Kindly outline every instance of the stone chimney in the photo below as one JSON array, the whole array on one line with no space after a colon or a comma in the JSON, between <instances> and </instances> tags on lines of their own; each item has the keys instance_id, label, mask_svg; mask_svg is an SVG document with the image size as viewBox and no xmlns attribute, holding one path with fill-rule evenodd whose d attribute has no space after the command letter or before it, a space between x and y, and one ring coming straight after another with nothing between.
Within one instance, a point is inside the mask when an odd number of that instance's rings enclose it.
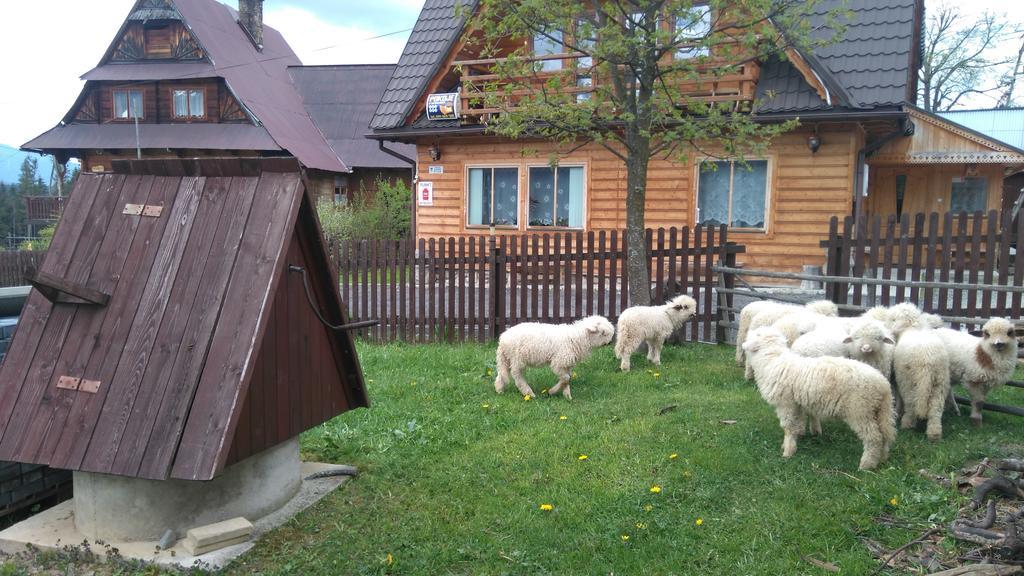
<instances>
[{"instance_id":1,"label":"stone chimney","mask_svg":"<svg viewBox=\"0 0 1024 576\"><path fill-rule=\"evenodd\" d=\"M262 49L263 43L263 0L239 0L238 7L239 23L246 31L258 49Z\"/></svg>"}]
</instances>

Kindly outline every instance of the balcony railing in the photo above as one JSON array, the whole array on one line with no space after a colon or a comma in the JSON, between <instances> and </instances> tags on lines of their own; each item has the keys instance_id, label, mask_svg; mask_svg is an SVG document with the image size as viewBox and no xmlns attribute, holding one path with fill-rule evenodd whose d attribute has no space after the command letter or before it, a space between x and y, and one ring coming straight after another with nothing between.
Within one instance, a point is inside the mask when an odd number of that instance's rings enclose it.
<instances>
[{"instance_id":1,"label":"balcony railing","mask_svg":"<svg viewBox=\"0 0 1024 576\"><path fill-rule=\"evenodd\" d=\"M519 101L524 97L542 91L551 78L571 72L566 78L568 86L562 88L562 93L582 95L592 93L611 80L603 78L596 67L577 67L576 61L587 56L579 53L567 53L531 57L524 60L528 62L562 61L561 69L547 71L541 70L510 82L502 82L503 76L494 72L493 67L505 60L500 58L453 61L453 70L457 73L461 72L461 83L460 110L467 122L485 121L490 115L516 109ZM691 101L710 103L725 102L743 103L753 101L760 69L756 63L750 62L733 66L734 70L727 74L716 75L713 70L727 63L713 59L701 64L700 70L705 71L700 77L677 81L676 85L682 94ZM517 88L509 90L501 87L512 83L517 84ZM580 85L578 79L589 79L589 85ZM494 100L498 100L502 103L496 106Z\"/></svg>"}]
</instances>

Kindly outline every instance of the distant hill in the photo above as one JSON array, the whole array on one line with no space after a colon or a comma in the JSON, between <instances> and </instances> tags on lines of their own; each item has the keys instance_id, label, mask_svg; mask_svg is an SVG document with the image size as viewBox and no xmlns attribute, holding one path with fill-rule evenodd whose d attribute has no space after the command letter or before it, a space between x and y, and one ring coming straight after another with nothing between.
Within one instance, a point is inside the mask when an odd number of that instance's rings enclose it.
<instances>
[{"instance_id":1,"label":"distant hill","mask_svg":"<svg viewBox=\"0 0 1024 576\"><path fill-rule=\"evenodd\" d=\"M0 182L9 183L17 183L20 172L20 168L25 158L30 156L38 158L37 175L47 182L49 182L52 169L53 160L51 156L21 151L17 148L2 144L0 144Z\"/></svg>"}]
</instances>

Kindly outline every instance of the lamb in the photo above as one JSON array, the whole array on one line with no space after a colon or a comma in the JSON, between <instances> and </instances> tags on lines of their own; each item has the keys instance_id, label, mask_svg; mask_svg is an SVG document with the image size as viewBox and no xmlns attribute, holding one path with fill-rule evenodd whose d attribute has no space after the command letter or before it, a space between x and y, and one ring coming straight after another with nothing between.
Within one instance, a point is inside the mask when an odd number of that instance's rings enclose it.
<instances>
[{"instance_id":1,"label":"lamb","mask_svg":"<svg viewBox=\"0 0 1024 576\"><path fill-rule=\"evenodd\" d=\"M898 338L893 354L893 362L899 407L902 411L901 428L907 429L915 427L919 419L927 419L926 434L931 441L941 440L942 432L941 419L946 397L950 394L950 362L944 345L936 330L931 328L931 320L925 316L913 304L903 303L889 309L889 325Z\"/></svg>"},{"instance_id":2,"label":"lamb","mask_svg":"<svg viewBox=\"0 0 1024 576\"><path fill-rule=\"evenodd\" d=\"M569 382L574 366L587 358L594 349L611 342L614 334L614 326L603 316L590 316L569 324L557 325L538 323L522 323L508 329L500 336L497 352L495 389L497 393L502 393L511 376L518 390L525 396L534 397L534 393L522 374L523 369L530 366L548 365L559 379L557 384L548 390L551 396L561 391L565 398L572 400Z\"/></svg>"},{"instance_id":3,"label":"lamb","mask_svg":"<svg viewBox=\"0 0 1024 576\"><path fill-rule=\"evenodd\" d=\"M744 366L744 359L742 345L749 331L758 327L770 325L784 316L794 311L801 310L799 306L766 300L752 302L743 307L741 311L737 333L736 359L737 365ZM827 316L838 316L838 310L835 304L826 300L816 300L803 305L805 309ZM755 324L755 316L759 318Z\"/></svg>"},{"instance_id":4,"label":"lamb","mask_svg":"<svg viewBox=\"0 0 1024 576\"><path fill-rule=\"evenodd\" d=\"M795 453L799 436L803 434L806 416L839 418L846 422L862 442L864 448L859 465L860 469L872 469L888 458L889 449L896 435L893 419L892 394L888 381L876 370L860 362L843 358L808 358L799 356L787 348L785 336L775 328L763 327L751 331L743 345L749 363L753 366L759 391L764 399L775 408L784 432L783 457L788 458Z\"/></svg>"},{"instance_id":5,"label":"lamb","mask_svg":"<svg viewBox=\"0 0 1024 576\"><path fill-rule=\"evenodd\" d=\"M979 338L966 333L946 328L939 329L935 331L943 343L948 354L951 382L961 383L967 390L971 398L971 420L974 425L980 425L982 421L981 407L989 392L1005 383L1011 378L1017 363L1018 342L1015 336L1015 327L1009 320L1001 318L992 318L985 323L982 329L983 336Z\"/></svg>"},{"instance_id":6,"label":"lamb","mask_svg":"<svg viewBox=\"0 0 1024 576\"><path fill-rule=\"evenodd\" d=\"M821 357L825 356L842 357L858 360L875 368L887 378L891 377L892 365L892 347L896 343L882 323L869 319L857 318L844 321L826 322L819 324L817 328L797 338L792 345L792 350L799 355L809 357Z\"/></svg>"},{"instance_id":7,"label":"lamb","mask_svg":"<svg viewBox=\"0 0 1024 576\"><path fill-rule=\"evenodd\" d=\"M621 360L620 367L622 371L630 371L630 357L643 340L648 344L648 360L660 366L660 351L665 340L696 313L696 302L692 297L680 294L662 306L633 306L622 312L617 323L618 331L615 347L615 356Z\"/></svg>"}]
</instances>

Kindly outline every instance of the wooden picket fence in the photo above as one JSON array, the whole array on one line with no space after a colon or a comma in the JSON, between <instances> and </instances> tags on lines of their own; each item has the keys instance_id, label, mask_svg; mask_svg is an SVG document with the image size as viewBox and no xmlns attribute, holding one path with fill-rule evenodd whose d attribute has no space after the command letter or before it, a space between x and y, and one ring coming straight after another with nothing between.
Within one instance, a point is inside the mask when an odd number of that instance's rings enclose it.
<instances>
[{"instance_id":1,"label":"wooden picket fence","mask_svg":"<svg viewBox=\"0 0 1024 576\"><path fill-rule=\"evenodd\" d=\"M0 255L0 287L23 286L27 284L25 277L33 274L39 267L46 252L42 251L2 251Z\"/></svg>"},{"instance_id":2,"label":"wooden picket fence","mask_svg":"<svg viewBox=\"0 0 1024 576\"><path fill-rule=\"evenodd\" d=\"M972 329L985 319L996 315L1020 319L1024 289L1024 219L1020 219L1015 227L1008 213L1001 219L996 211L989 212L904 215L900 220L894 215L883 220L878 216L856 220L848 216L841 224L835 216L830 223L829 239L820 243L827 252L826 277L835 277L836 281L826 280L826 297L841 305L850 305L852 309L910 301L929 311L951 320L954 328L964 325Z\"/></svg>"},{"instance_id":3,"label":"wooden picket fence","mask_svg":"<svg viewBox=\"0 0 1024 576\"><path fill-rule=\"evenodd\" d=\"M629 304L625 260L628 249L623 231L594 231L510 236L467 236L393 241L357 240L328 243L339 272L342 297L348 307L350 323L379 318L380 325L362 330L362 336L375 341L456 342L493 340L507 328L522 322L564 323L597 313L614 321ZM653 302L662 302L677 294L686 293L698 299L698 313L682 332L686 340L717 340L712 292L717 280L711 268L717 260L732 265L744 248L728 242L726 226L646 230L646 241L650 264Z\"/></svg>"}]
</instances>

